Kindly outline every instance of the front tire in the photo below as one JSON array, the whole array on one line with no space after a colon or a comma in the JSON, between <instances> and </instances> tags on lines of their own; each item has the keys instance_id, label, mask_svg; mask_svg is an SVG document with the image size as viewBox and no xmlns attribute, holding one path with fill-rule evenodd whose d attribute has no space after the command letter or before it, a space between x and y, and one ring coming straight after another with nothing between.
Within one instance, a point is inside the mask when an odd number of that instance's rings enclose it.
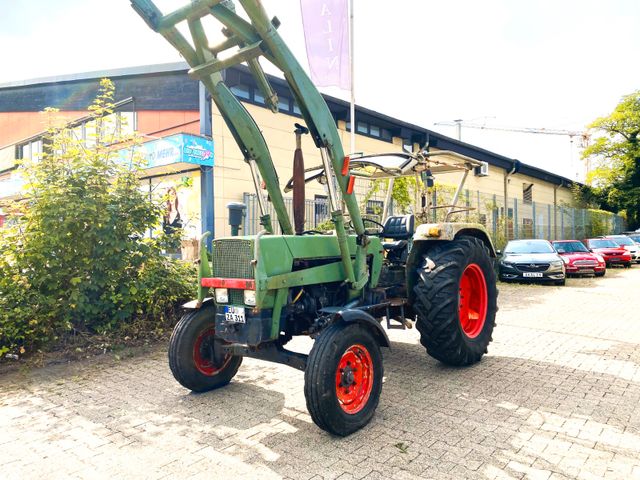
<instances>
[{"instance_id":1,"label":"front tire","mask_svg":"<svg viewBox=\"0 0 640 480\"><path fill-rule=\"evenodd\" d=\"M308 410L314 422L320 428L334 435L346 436L365 426L372 418L379 401L382 386L383 370L382 356L379 345L369 330L357 323L336 323L323 330L315 342L309 356L306 370L304 391Z\"/></svg>"},{"instance_id":2,"label":"front tire","mask_svg":"<svg viewBox=\"0 0 640 480\"><path fill-rule=\"evenodd\" d=\"M598 273L595 273L595 277L604 277L606 273L606 270L603 271Z\"/></svg>"},{"instance_id":3,"label":"front tire","mask_svg":"<svg viewBox=\"0 0 640 480\"><path fill-rule=\"evenodd\" d=\"M183 316L174 329L169 344L169 366L176 380L183 386L195 392L202 392L222 387L228 384L235 375L242 361L242 357L229 355L220 359L215 350L219 344L215 337L215 308L210 306L189 312Z\"/></svg>"},{"instance_id":4,"label":"front tire","mask_svg":"<svg viewBox=\"0 0 640 480\"><path fill-rule=\"evenodd\" d=\"M487 351L495 324L495 316L497 309L497 292L495 275L488 249L481 240L471 237L461 238L437 245L425 253L423 263L417 271L418 277L413 289L415 296L413 307L417 315L416 327L421 334L421 342L429 355L447 364L458 366L468 365L478 362Z\"/></svg>"}]
</instances>

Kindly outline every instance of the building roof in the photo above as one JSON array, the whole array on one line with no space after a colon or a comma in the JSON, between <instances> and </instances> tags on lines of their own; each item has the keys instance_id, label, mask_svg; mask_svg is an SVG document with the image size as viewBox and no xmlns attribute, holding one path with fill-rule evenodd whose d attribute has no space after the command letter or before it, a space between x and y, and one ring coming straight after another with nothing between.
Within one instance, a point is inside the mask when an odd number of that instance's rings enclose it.
<instances>
[{"instance_id":1,"label":"building roof","mask_svg":"<svg viewBox=\"0 0 640 480\"><path fill-rule=\"evenodd\" d=\"M170 63L105 70L17 81L0 84L0 112L39 111L51 106L64 110L84 110L94 99L98 89L97 79L108 77L114 81L116 89L116 101L132 96L134 100L132 108L136 110L198 110L198 82L187 76L188 65L184 62ZM452 150L509 171L516 167L518 172L559 186L568 186L576 182L567 178L539 168L433 131L380 113L364 107L356 106L357 119L388 129L395 136L403 138L411 142L440 149ZM254 85L253 78L246 67L239 65L224 72L227 82L231 86L241 84ZM326 101L336 120L349 120L349 102L323 94ZM284 79L268 75L274 90L280 95L290 96L288 85Z\"/></svg>"}]
</instances>

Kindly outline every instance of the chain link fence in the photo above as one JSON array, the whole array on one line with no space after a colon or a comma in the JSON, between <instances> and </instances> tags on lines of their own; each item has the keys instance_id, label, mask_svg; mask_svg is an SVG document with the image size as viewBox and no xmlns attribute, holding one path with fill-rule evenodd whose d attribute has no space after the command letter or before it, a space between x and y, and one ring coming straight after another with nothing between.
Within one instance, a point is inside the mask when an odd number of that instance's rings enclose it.
<instances>
[{"instance_id":1,"label":"chain link fence","mask_svg":"<svg viewBox=\"0 0 640 480\"><path fill-rule=\"evenodd\" d=\"M538 238L550 240L559 239L580 239L623 232L626 227L622 217L606 211L574 208L567 205L555 205L531 201L527 202L519 199L508 199L505 210L504 196L488 194L475 190L465 190L461 192L455 210L449 217L450 222L469 222L482 224L490 234L496 248L503 248L507 241L513 239ZM441 184L431 190L426 213L429 222L444 222L453 200L455 189ZM327 197L317 197L305 201L305 230L315 230L322 227L331 217ZM373 192L362 187L360 194L363 215L380 222L384 203L384 192ZM257 233L260 229L259 221L260 215L256 194L244 193L243 200L247 207L244 223L244 233L249 235ZM267 203L274 225L275 233L281 233L271 204ZM293 214L292 198L285 198L286 207L291 219ZM412 213L400 211L391 201L390 214Z\"/></svg>"}]
</instances>

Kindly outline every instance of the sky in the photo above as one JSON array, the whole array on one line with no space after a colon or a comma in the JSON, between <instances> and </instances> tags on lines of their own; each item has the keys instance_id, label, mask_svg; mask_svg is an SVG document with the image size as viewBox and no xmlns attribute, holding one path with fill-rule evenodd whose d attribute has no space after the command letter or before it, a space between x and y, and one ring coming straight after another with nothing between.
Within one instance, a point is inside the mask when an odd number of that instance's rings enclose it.
<instances>
[{"instance_id":1,"label":"sky","mask_svg":"<svg viewBox=\"0 0 640 480\"><path fill-rule=\"evenodd\" d=\"M456 128L434 124L462 118L463 122L510 128L524 127L583 131L591 121L612 111L622 96L640 88L640 0L527 0L450 0L445 2L432 0L354 0L355 68L354 86L357 104L456 138ZM32 0L28 2L0 0L0 83L81 72L178 61L180 57L161 36L151 31L124 0ZM571 142L569 137L482 130L462 127L462 140L573 179L584 179L584 164L580 159L580 141ZM279 32L303 66L307 67L299 0L262 0L267 12L282 20ZM164 14L184 4L187 0L155 0ZM323 92L348 100L350 93L336 88L322 88ZM218 37L219 27L205 23L211 41ZM276 74L276 70L265 65L265 70Z\"/></svg>"}]
</instances>

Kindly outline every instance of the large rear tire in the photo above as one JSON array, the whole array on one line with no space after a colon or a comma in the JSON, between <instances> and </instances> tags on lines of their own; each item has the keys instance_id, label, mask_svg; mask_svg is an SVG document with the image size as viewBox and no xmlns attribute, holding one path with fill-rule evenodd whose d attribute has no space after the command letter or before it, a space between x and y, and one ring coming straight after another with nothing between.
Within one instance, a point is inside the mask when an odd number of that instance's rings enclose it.
<instances>
[{"instance_id":1,"label":"large rear tire","mask_svg":"<svg viewBox=\"0 0 640 480\"><path fill-rule=\"evenodd\" d=\"M379 345L369 330L357 323L336 323L325 329L316 340L309 356L306 370L304 391L308 410L314 422L320 428L334 435L346 436L365 426L372 418L379 401L382 386L383 370L382 356Z\"/></svg>"},{"instance_id":2,"label":"large rear tire","mask_svg":"<svg viewBox=\"0 0 640 480\"><path fill-rule=\"evenodd\" d=\"M200 309L192 311L183 316L174 329L169 344L169 350L168 355L170 368L176 380L183 386L195 392L202 392L222 387L228 384L237 372L243 357L229 355L221 358L214 350L221 344L215 338L215 325L214 321L215 309L211 307L204 307Z\"/></svg>"},{"instance_id":3,"label":"large rear tire","mask_svg":"<svg viewBox=\"0 0 640 480\"><path fill-rule=\"evenodd\" d=\"M431 356L447 364L458 366L468 365L478 362L487 351L495 324L495 316L497 309L497 297L496 278L489 251L481 240L471 237L462 237L455 240L436 245L423 256L423 262L417 270L417 280L413 289L415 296L413 307L417 315L416 327L421 334L421 342Z\"/></svg>"}]
</instances>

